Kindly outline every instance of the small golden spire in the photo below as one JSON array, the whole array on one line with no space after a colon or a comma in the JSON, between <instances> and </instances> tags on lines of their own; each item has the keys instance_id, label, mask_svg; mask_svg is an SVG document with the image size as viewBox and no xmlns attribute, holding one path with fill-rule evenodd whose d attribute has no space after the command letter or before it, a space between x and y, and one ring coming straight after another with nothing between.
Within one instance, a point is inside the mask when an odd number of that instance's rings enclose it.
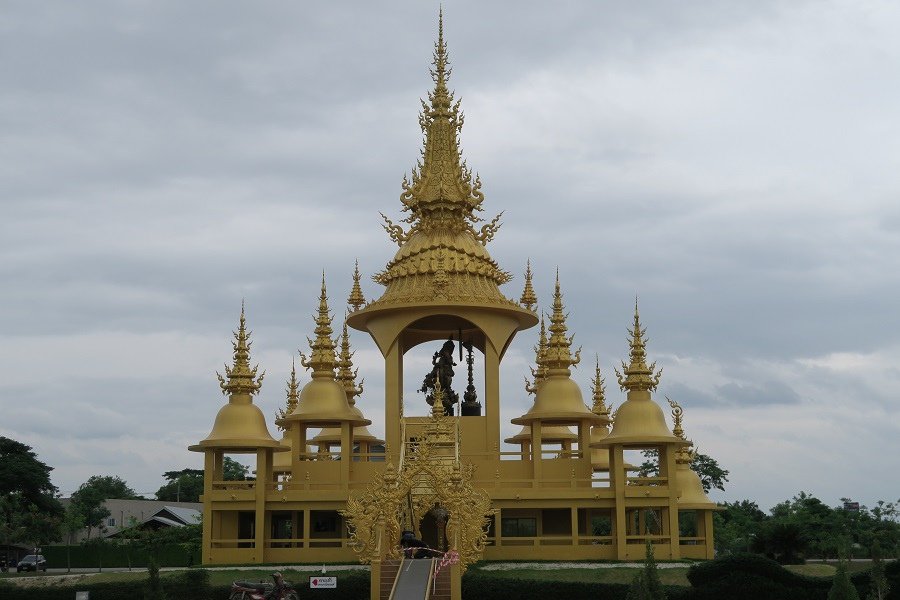
<instances>
[{"instance_id":1,"label":"small golden spire","mask_svg":"<svg viewBox=\"0 0 900 600\"><path fill-rule=\"evenodd\" d=\"M277 409L276 414L276 422L281 420L292 413L297 406L299 401L299 386L296 375L295 361L292 357L292 368L290 377L287 383L286 392L286 403L284 408ZM278 428L282 430L287 429L279 423Z\"/></svg>"},{"instance_id":2,"label":"small golden spire","mask_svg":"<svg viewBox=\"0 0 900 600\"><path fill-rule=\"evenodd\" d=\"M678 403L665 396L672 410L673 421L674 423L672 434L685 441L688 441L682 426L683 416L683 409ZM689 464L693 458L692 452L688 450L688 446L681 446L676 453L676 462Z\"/></svg>"},{"instance_id":3,"label":"small golden spire","mask_svg":"<svg viewBox=\"0 0 900 600\"><path fill-rule=\"evenodd\" d=\"M337 379L343 386L347 395L348 402L351 406L355 404L355 398L362 394L364 381L361 381L358 387L356 385L356 377L358 373L358 369L353 369L352 357L354 353L350 348L348 328L346 320L343 325L341 340L341 348L338 362L337 363L338 368Z\"/></svg>"},{"instance_id":4,"label":"small golden spire","mask_svg":"<svg viewBox=\"0 0 900 600\"><path fill-rule=\"evenodd\" d=\"M624 391L655 391L661 378L662 368L654 374L656 363L646 365L646 354L645 350L646 342L643 338L647 330L641 327L637 299L636 297L633 329L629 331L630 339L630 362L629 366L622 360L623 373L615 370L620 388Z\"/></svg>"},{"instance_id":5,"label":"small golden spire","mask_svg":"<svg viewBox=\"0 0 900 600\"><path fill-rule=\"evenodd\" d=\"M601 416L609 417L610 413L610 409L605 405L605 381L602 377L599 362L599 357L596 357L595 377L592 382L592 389L593 401L592 412Z\"/></svg>"},{"instance_id":6,"label":"small golden spire","mask_svg":"<svg viewBox=\"0 0 900 600\"><path fill-rule=\"evenodd\" d=\"M227 379L217 372L217 375L223 395L253 395L259 392L265 373L265 371L257 377L258 364L252 368L249 366L251 342L249 340L251 333L246 330L244 303L242 299L238 331L234 332L233 353L233 366L224 365Z\"/></svg>"},{"instance_id":7,"label":"small golden spire","mask_svg":"<svg viewBox=\"0 0 900 600\"><path fill-rule=\"evenodd\" d=\"M357 311L365 305L365 299L361 289L360 280L360 274L357 260L355 264L355 269L353 275L353 283L351 291L347 301L350 306L352 306L354 311Z\"/></svg>"},{"instance_id":8,"label":"small golden spire","mask_svg":"<svg viewBox=\"0 0 900 600\"><path fill-rule=\"evenodd\" d=\"M525 286L519 302L529 310L533 310L533 306L537 304L537 299L532 282L532 272L530 264L530 259L528 259L525 275Z\"/></svg>"},{"instance_id":9,"label":"small golden spire","mask_svg":"<svg viewBox=\"0 0 900 600\"><path fill-rule=\"evenodd\" d=\"M545 364L548 370L548 376L556 374L570 376L570 367L577 365L580 361L580 347L576 352L574 358L571 353L571 342L575 336L567 337L566 313L564 313L564 308L560 286L558 268L557 271L553 307L553 311L550 318L551 324L549 328L550 336L545 356Z\"/></svg>"},{"instance_id":10,"label":"small golden spire","mask_svg":"<svg viewBox=\"0 0 900 600\"><path fill-rule=\"evenodd\" d=\"M311 376L315 379L326 378L334 379L336 365L335 343L331 336L333 332L331 325L333 317L330 315L327 300L325 276L323 271L318 314L314 320L316 324L315 332L316 336L315 340L308 339L311 350L310 358L300 352L302 366L313 371Z\"/></svg>"},{"instance_id":11,"label":"small golden spire","mask_svg":"<svg viewBox=\"0 0 900 600\"><path fill-rule=\"evenodd\" d=\"M445 410L443 402L443 393L440 382L440 378L435 378L435 385L433 395L433 400L431 412L431 416L436 419L442 418L445 414Z\"/></svg>"},{"instance_id":12,"label":"small golden spire","mask_svg":"<svg viewBox=\"0 0 900 600\"><path fill-rule=\"evenodd\" d=\"M537 391L538 384L546 378L548 370L545 362L545 358L548 344L544 316L542 313L541 318L539 341L538 345L534 347L535 355L535 367L530 369L534 380L532 385L526 377L525 384L525 389L529 394L533 394Z\"/></svg>"}]
</instances>

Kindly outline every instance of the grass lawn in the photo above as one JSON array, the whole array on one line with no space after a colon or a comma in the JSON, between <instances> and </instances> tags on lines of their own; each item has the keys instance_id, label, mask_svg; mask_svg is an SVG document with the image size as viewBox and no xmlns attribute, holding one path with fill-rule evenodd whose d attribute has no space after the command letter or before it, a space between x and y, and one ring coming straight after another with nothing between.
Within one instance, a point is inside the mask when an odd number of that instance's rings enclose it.
<instances>
[{"instance_id":1,"label":"grass lawn","mask_svg":"<svg viewBox=\"0 0 900 600\"><path fill-rule=\"evenodd\" d=\"M510 578L528 580L594 582L630 584L639 569L633 568L565 568L552 570L536 569L509 569L494 571L481 571L482 574L504 578ZM688 566L675 568L659 569L658 572L663 585L690 586L686 576L688 570Z\"/></svg>"}]
</instances>

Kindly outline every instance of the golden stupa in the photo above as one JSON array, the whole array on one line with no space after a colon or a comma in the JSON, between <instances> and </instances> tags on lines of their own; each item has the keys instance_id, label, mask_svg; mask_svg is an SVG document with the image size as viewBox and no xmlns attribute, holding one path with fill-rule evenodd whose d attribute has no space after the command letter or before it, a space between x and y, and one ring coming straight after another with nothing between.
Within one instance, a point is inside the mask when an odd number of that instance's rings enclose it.
<instances>
[{"instance_id":1,"label":"golden stupa","mask_svg":"<svg viewBox=\"0 0 900 600\"><path fill-rule=\"evenodd\" d=\"M251 403L261 381L250 367L243 314L224 391L230 395L208 437L190 449L205 453L203 560L204 564L370 562L373 600L395 575L401 531L408 529L438 551L457 551L459 560L441 573L449 579L450 598L459 598L459 574L475 560L633 560L643 558L649 540L658 559L713 558L712 505L685 458L690 443L677 431L673 434L654 395L661 374L646 359L646 344L636 305L629 336L630 360L617 375L626 397L612 417L607 407L598 362L593 381L593 408L587 406L572 370L580 361L580 349L573 352L557 271L547 337L542 325L529 392L535 397L528 411L510 421L523 429L505 440L501 435L500 365L516 334L539 324L530 260L518 302L500 290L511 278L486 249L500 227L499 216L484 223L482 183L462 161L459 138L464 119L448 85L448 57L441 18L431 74L434 84L420 115L425 147L411 177L403 180L400 207L406 214L400 225L384 216L386 232L399 249L386 266L371 278L385 290L367 303L356 264L338 351L323 276L310 357L300 356L312 379L299 391L294 371L288 384L288 403L275 422L285 432L281 441L271 438L261 412ZM372 424L355 404L361 390L351 358L348 327L370 334L384 361L384 444L367 428ZM425 374L421 416L403 414L404 365L411 354L432 356L432 371ZM223 456L234 451L257 454L256 481L225 483L220 475ZM625 452L656 450L659 476L632 477ZM474 381L472 364L480 361L481 381ZM552 441L562 447L547 457L545 445ZM681 538L685 522L693 523L690 537ZM516 452L503 449L503 441L520 446Z\"/></svg>"}]
</instances>

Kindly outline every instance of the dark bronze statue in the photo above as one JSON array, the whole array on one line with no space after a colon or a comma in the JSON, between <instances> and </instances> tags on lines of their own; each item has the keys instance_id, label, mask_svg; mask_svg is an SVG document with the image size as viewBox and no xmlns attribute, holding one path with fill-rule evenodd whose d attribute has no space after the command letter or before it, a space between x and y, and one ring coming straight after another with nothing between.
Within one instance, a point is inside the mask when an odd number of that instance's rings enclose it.
<instances>
[{"instance_id":1,"label":"dark bronze statue","mask_svg":"<svg viewBox=\"0 0 900 600\"><path fill-rule=\"evenodd\" d=\"M435 382L439 380L442 393L442 400L445 415L453 416L454 412L454 406L458 401L458 394L452 390L451 386L454 373L453 366L457 366L453 359L455 344L451 337L444 343L440 351L434 353L432 361L433 367L430 373L425 376L422 387L418 391L427 394L426 400L429 405L433 405Z\"/></svg>"}]
</instances>

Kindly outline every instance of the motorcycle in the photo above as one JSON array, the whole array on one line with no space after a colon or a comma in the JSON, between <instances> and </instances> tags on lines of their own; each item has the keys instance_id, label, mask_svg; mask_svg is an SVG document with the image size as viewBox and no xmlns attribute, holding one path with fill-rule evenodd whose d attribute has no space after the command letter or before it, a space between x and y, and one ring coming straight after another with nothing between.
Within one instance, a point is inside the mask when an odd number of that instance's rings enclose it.
<instances>
[{"instance_id":1,"label":"motorcycle","mask_svg":"<svg viewBox=\"0 0 900 600\"><path fill-rule=\"evenodd\" d=\"M298 594L294 589L292 584L284 580L281 573L276 572L271 575L275 583L270 584L262 582L234 581L231 587L231 594L228 600L299 600Z\"/></svg>"}]
</instances>

